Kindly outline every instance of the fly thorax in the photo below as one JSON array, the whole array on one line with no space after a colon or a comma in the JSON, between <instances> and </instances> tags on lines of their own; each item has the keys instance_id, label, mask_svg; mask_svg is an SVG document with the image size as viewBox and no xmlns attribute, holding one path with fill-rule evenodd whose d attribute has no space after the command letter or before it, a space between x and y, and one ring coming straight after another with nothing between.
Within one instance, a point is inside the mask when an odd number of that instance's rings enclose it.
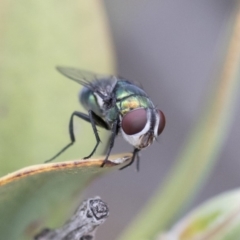
<instances>
[{"instance_id":1,"label":"fly thorax","mask_svg":"<svg viewBox=\"0 0 240 240\"><path fill-rule=\"evenodd\" d=\"M119 116L119 112L117 107L115 106L113 107L112 107L108 109L105 110L105 115L104 113L107 122L111 124L112 123L116 121L117 118L118 120Z\"/></svg>"}]
</instances>

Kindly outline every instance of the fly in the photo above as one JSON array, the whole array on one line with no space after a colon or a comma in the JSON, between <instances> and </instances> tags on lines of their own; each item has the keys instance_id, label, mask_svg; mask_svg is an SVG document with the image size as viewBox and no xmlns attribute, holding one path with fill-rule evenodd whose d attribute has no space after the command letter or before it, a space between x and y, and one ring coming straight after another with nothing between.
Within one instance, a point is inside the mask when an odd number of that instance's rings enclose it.
<instances>
[{"instance_id":1,"label":"fly","mask_svg":"<svg viewBox=\"0 0 240 240\"><path fill-rule=\"evenodd\" d=\"M102 168L107 161L114 144L115 137L116 137L120 131L125 140L134 147L133 156L130 162L120 169L128 167L134 162L135 158L137 158L137 166L139 166L139 156L138 154L140 150L149 146L162 132L165 126L165 117L162 111L156 109L154 105L143 89L132 82L120 77L105 75L99 75L94 73L73 68L63 67L57 67L57 70L65 76L73 80L83 86L83 87L79 95L80 102L88 112L88 114L77 111L75 111L71 114L69 125L70 143L50 159L45 162L49 162L53 160L74 144L75 140L73 121L74 117L78 117L90 123L92 127L96 140L96 143L91 153L83 159L89 159L95 152L100 142L100 138L97 131L97 126L105 129L111 131L110 140L105 159L101 166Z\"/></svg>"}]
</instances>

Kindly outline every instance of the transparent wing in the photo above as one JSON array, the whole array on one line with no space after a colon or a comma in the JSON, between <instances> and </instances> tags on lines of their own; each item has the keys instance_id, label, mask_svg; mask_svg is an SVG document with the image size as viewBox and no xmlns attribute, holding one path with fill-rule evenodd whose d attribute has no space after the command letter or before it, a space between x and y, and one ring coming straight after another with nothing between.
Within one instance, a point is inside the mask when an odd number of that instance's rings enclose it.
<instances>
[{"instance_id":1,"label":"transparent wing","mask_svg":"<svg viewBox=\"0 0 240 240\"><path fill-rule=\"evenodd\" d=\"M140 88L143 89L143 85L139 82L134 80L128 80L125 78L119 75L116 77L120 80L123 80L128 82L129 83L133 85L135 85Z\"/></svg>"},{"instance_id":2,"label":"transparent wing","mask_svg":"<svg viewBox=\"0 0 240 240\"><path fill-rule=\"evenodd\" d=\"M103 99L105 99L105 97L110 96L117 82L117 78L113 76L110 75L96 74L92 72L78 69L74 68L65 67L57 66L57 70L62 74L67 77L88 88L97 93Z\"/></svg>"},{"instance_id":3,"label":"transparent wing","mask_svg":"<svg viewBox=\"0 0 240 240\"><path fill-rule=\"evenodd\" d=\"M95 73L88 71L73 68L58 66L56 68L60 73L69 78L84 86L89 87L90 84L91 86L91 82L96 81L99 79L104 78L110 78L113 76L105 75L95 74Z\"/></svg>"}]
</instances>

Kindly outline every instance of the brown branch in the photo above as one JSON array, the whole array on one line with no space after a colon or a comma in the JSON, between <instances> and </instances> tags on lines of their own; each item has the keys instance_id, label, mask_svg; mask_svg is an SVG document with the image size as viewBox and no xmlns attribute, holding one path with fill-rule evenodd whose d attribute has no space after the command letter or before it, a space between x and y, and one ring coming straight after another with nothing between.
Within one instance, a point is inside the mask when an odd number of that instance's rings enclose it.
<instances>
[{"instance_id":1,"label":"brown branch","mask_svg":"<svg viewBox=\"0 0 240 240\"><path fill-rule=\"evenodd\" d=\"M67 221L61 228L53 230L49 229L45 229L35 236L33 240L93 240L97 227L103 223L104 223L109 214L109 210L107 204L102 201L99 196L94 198L90 198L84 201L79 207L73 215L70 220Z\"/></svg>"}]
</instances>

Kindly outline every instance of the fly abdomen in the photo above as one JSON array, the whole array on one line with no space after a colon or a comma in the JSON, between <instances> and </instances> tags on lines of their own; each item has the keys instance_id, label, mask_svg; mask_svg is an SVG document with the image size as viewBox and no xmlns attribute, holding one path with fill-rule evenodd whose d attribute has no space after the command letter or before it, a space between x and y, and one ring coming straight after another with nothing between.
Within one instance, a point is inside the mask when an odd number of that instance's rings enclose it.
<instances>
[{"instance_id":1,"label":"fly abdomen","mask_svg":"<svg viewBox=\"0 0 240 240\"><path fill-rule=\"evenodd\" d=\"M98 102L97 98L92 90L86 87L83 87L79 94L79 100L82 105L87 111L91 110L96 114L99 116L102 116L102 113L101 106L99 106L99 102Z\"/></svg>"}]
</instances>

